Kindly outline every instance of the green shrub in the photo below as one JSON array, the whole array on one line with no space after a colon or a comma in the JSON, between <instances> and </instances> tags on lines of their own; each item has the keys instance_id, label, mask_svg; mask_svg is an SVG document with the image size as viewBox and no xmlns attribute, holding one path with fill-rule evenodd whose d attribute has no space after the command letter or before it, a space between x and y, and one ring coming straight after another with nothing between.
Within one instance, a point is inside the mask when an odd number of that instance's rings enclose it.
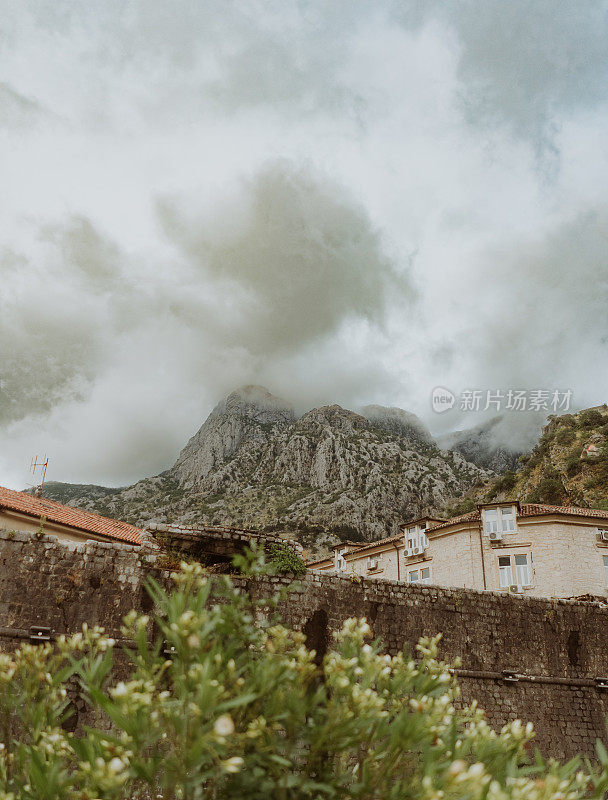
<instances>
[{"instance_id":1,"label":"green shrub","mask_svg":"<svg viewBox=\"0 0 608 800\"><path fill-rule=\"evenodd\" d=\"M471 498L465 498L464 500L458 503L447 509L446 515L450 518L453 517L468 513L475 510L477 506L475 501Z\"/></svg>"},{"instance_id":2,"label":"green shrub","mask_svg":"<svg viewBox=\"0 0 608 800\"><path fill-rule=\"evenodd\" d=\"M579 413L579 423L581 426L591 428L601 426L606 423L606 419L598 409L587 409Z\"/></svg>"},{"instance_id":3,"label":"green shrub","mask_svg":"<svg viewBox=\"0 0 608 800\"><path fill-rule=\"evenodd\" d=\"M305 564L301 557L290 546L276 543L267 545L265 549L269 565L278 574L291 573L295 575L301 575L306 573L307 569Z\"/></svg>"},{"instance_id":4,"label":"green shrub","mask_svg":"<svg viewBox=\"0 0 608 800\"><path fill-rule=\"evenodd\" d=\"M341 540L351 540L356 542L365 541L362 534L357 527L345 523L341 523L333 526L332 525L331 532Z\"/></svg>"},{"instance_id":5,"label":"green shrub","mask_svg":"<svg viewBox=\"0 0 608 800\"><path fill-rule=\"evenodd\" d=\"M494 485L494 492L497 493L509 492L515 487L517 480L517 476L515 472L511 470L507 470L502 477L497 480Z\"/></svg>"},{"instance_id":6,"label":"green shrub","mask_svg":"<svg viewBox=\"0 0 608 800\"><path fill-rule=\"evenodd\" d=\"M571 428L562 428L556 432L555 439L556 443L561 446L566 446L570 444L576 440L576 432Z\"/></svg>"},{"instance_id":7,"label":"green shrub","mask_svg":"<svg viewBox=\"0 0 608 800\"><path fill-rule=\"evenodd\" d=\"M161 797L165 800L295 800L333 798L371 800L600 800L608 785L608 754L598 745L601 767L581 769L580 761L563 766L528 755L533 728L515 719L495 734L476 705L462 709L457 685L447 665L437 658L437 639L421 641L415 654L384 655L364 620L348 619L319 664L300 633L279 624L270 611L278 600L252 601L226 578L210 581L194 563L175 575L177 590L169 594L153 583L150 591L157 610L158 640L149 642L150 619L131 611L122 634L133 642L119 682L112 677L114 643L97 628L58 642L58 647L23 645L16 653L0 655L0 717L3 740L0 750L0 796L5 800L116 800ZM61 724L66 712L66 681L78 678L83 696L101 720L80 736L65 731ZM113 723L109 730L100 717Z\"/></svg>"},{"instance_id":8,"label":"green shrub","mask_svg":"<svg viewBox=\"0 0 608 800\"><path fill-rule=\"evenodd\" d=\"M579 453L572 453L566 458L565 463L566 474L570 477L572 477L580 471L581 467L581 461Z\"/></svg>"},{"instance_id":9,"label":"green shrub","mask_svg":"<svg viewBox=\"0 0 608 800\"><path fill-rule=\"evenodd\" d=\"M558 505L563 502L566 491L559 473L553 468L548 468L543 475L537 485L528 495L526 501L532 503L541 503Z\"/></svg>"}]
</instances>

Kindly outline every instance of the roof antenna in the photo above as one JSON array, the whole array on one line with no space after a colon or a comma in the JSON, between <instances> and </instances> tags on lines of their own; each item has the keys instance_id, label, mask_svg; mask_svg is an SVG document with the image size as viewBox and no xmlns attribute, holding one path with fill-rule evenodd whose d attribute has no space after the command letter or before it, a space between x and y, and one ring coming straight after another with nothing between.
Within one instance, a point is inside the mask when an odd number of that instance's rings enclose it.
<instances>
[{"instance_id":1,"label":"roof antenna","mask_svg":"<svg viewBox=\"0 0 608 800\"><path fill-rule=\"evenodd\" d=\"M30 469L33 475L35 475L37 469L42 469L42 480L40 485L34 487L34 496L41 496L46 476L46 473L48 465L48 457L45 455L43 460L39 461L37 454L32 460L30 465Z\"/></svg>"}]
</instances>

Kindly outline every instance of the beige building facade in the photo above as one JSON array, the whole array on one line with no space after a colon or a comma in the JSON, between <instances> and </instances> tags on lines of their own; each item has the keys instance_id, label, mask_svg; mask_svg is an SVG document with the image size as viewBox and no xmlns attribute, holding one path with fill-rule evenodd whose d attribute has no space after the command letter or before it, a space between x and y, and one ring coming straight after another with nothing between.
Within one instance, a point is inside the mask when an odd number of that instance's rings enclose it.
<instances>
[{"instance_id":1,"label":"beige building facade","mask_svg":"<svg viewBox=\"0 0 608 800\"><path fill-rule=\"evenodd\" d=\"M480 505L476 511L448 520L425 518L405 524L398 535L372 543L342 543L335 547L333 557L308 564L311 569L409 582L550 597L608 596L608 511L520 503L514 502Z\"/></svg>"}]
</instances>

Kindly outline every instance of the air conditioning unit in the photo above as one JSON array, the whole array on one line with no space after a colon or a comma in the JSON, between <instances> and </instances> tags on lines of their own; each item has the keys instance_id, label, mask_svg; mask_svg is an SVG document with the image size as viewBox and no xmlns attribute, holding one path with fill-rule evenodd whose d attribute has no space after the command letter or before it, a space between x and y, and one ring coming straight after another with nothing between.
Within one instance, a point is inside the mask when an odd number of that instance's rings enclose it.
<instances>
[{"instance_id":1,"label":"air conditioning unit","mask_svg":"<svg viewBox=\"0 0 608 800\"><path fill-rule=\"evenodd\" d=\"M600 540L604 542L608 542L608 530L599 530L599 534Z\"/></svg>"},{"instance_id":2,"label":"air conditioning unit","mask_svg":"<svg viewBox=\"0 0 608 800\"><path fill-rule=\"evenodd\" d=\"M370 570L374 570L378 569L378 560L376 559L369 559L368 564L368 569Z\"/></svg>"},{"instance_id":3,"label":"air conditioning unit","mask_svg":"<svg viewBox=\"0 0 608 800\"><path fill-rule=\"evenodd\" d=\"M503 537L501 532L490 532L489 535L489 541L492 542L501 541Z\"/></svg>"},{"instance_id":4,"label":"air conditioning unit","mask_svg":"<svg viewBox=\"0 0 608 800\"><path fill-rule=\"evenodd\" d=\"M413 555L418 555L423 553L423 548L419 546L415 547L414 547L412 551Z\"/></svg>"},{"instance_id":5,"label":"air conditioning unit","mask_svg":"<svg viewBox=\"0 0 608 800\"><path fill-rule=\"evenodd\" d=\"M512 593L521 593L522 591L522 587L516 584L514 584L509 586L509 591Z\"/></svg>"}]
</instances>

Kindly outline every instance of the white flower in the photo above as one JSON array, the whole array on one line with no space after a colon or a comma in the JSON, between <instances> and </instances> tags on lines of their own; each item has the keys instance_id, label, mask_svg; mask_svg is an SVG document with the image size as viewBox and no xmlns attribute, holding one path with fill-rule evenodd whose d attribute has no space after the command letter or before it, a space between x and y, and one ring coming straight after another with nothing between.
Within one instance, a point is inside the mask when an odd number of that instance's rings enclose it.
<instances>
[{"instance_id":1,"label":"white flower","mask_svg":"<svg viewBox=\"0 0 608 800\"><path fill-rule=\"evenodd\" d=\"M109 762L108 767L110 771L115 774L122 772L125 768L125 763L120 758L116 757Z\"/></svg>"},{"instance_id":2,"label":"white flower","mask_svg":"<svg viewBox=\"0 0 608 800\"><path fill-rule=\"evenodd\" d=\"M244 763L243 759L240 757L233 757L222 762L222 768L225 772L230 773L235 773L239 772L242 767Z\"/></svg>"},{"instance_id":3,"label":"white flower","mask_svg":"<svg viewBox=\"0 0 608 800\"><path fill-rule=\"evenodd\" d=\"M232 719L230 715L224 714L217 718L214 724L214 730L217 735L222 736L227 736L231 735L234 731L234 724Z\"/></svg>"}]
</instances>

